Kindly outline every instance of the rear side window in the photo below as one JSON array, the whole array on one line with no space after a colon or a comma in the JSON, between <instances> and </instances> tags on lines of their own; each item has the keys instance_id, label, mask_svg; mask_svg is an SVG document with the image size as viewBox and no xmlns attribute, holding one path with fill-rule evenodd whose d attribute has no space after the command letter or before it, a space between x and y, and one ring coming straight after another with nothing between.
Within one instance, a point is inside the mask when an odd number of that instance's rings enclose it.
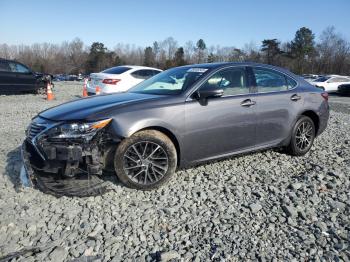
<instances>
[{"instance_id":1,"label":"rear side window","mask_svg":"<svg viewBox=\"0 0 350 262\"><path fill-rule=\"evenodd\" d=\"M297 86L297 82L289 77L286 76L287 81L288 89L291 89Z\"/></svg>"},{"instance_id":2,"label":"rear side window","mask_svg":"<svg viewBox=\"0 0 350 262\"><path fill-rule=\"evenodd\" d=\"M255 77L257 90L262 93L267 92L285 91L292 88L296 86L297 84L294 80L288 77L283 74L276 71L263 68L253 68L253 72Z\"/></svg>"},{"instance_id":3,"label":"rear side window","mask_svg":"<svg viewBox=\"0 0 350 262\"><path fill-rule=\"evenodd\" d=\"M118 67L114 67L107 69L103 71L102 72L102 73L115 74L121 74L131 69L132 68L127 67L119 66Z\"/></svg>"},{"instance_id":4,"label":"rear side window","mask_svg":"<svg viewBox=\"0 0 350 262\"><path fill-rule=\"evenodd\" d=\"M145 70L139 70L135 71L132 73L131 74L134 78L141 79L147 79L153 76L154 74L155 76L154 71L156 70L147 70L143 69Z\"/></svg>"},{"instance_id":5,"label":"rear side window","mask_svg":"<svg viewBox=\"0 0 350 262\"><path fill-rule=\"evenodd\" d=\"M11 70L7 61L0 61L0 71L5 72L10 72Z\"/></svg>"},{"instance_id":6,"label":"rear side window","mask_svg":"<svg viewBox=\"0 0 350 262\"><path fill-rule=\"evenodd\" d=\"M152 72L152 76L159 74L161 71L155 70L149 70Z\"/></svg>"}]
</instances>

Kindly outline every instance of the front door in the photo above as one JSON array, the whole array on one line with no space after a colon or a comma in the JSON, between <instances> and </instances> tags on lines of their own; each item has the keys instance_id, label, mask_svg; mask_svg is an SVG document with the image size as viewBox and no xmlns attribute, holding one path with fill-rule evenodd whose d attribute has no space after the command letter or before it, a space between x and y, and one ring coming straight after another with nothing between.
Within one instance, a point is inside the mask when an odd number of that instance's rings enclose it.
<instances>
[{"instance_id":1,"label":"front door","mask_svg":"<svg viewBox=\"0 0 350 262\"><path fill-rule=\"evenodd\" d=\"M222 97L208 98L207 103L203 104L196 99L191 99L185 103L185 111L186 131L184 135L184 157L189 163L213 158L226 155L246 149L253 146L255 142L255 130L256 120L254 103L251 99L250 90L247 84L247 76L245 67L233 67L219 71L212 76L198 89L205 88L215 88L224 90L224 94Z\"/></svg>"},{"instance_id":2,"label":"front door","mask_svg":"<svg viewBox=\"0 0 350 262\"><path fill-rule=\"evenodd\" d=\"M36 78L34 74L25 66L19 63L11 62L10 61L10 66L12 70L12 71L16 73L16 80L13 87L16 92L29 91L33 91L35 88L36 82Z\"/></svg>"}]
</instances>

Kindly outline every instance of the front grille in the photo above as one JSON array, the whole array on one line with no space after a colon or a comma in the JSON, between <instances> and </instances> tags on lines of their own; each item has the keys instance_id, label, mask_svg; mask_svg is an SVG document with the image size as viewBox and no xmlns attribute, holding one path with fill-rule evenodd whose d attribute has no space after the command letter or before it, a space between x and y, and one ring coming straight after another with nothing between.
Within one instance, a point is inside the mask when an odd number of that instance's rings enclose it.
<instances>
[{"instance_id":1,"label":"front grille","mask_svg":"<svg viewBox=\"0 0 350 262\"><path fill-rule=\"evenodd\" d=\"M31 140L37 135L45 129L46 127L45 125L34 123L36 122L32 122L28 128L27 133L27 138Z\"/></svg>"}]
</instances>

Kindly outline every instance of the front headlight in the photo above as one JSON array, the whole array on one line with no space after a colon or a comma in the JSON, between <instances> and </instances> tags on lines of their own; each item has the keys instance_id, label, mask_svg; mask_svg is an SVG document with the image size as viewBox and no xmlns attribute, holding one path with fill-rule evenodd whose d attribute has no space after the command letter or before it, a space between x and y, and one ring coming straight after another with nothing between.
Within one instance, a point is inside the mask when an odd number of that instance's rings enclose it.
<instances>
[{"instance_id":1,"label":"front headlight","mask_svg":"<svg viewBox=\"0 0 350 262\"><path fill-rule=\"evenodd\" d=\"M95 122L79 123L71 123L63 124L49 130L47 134L49 137L54 139L79 138L91 139L97 132L99 130L103 128L109 124L112 119L108 119L104 120Z\"/></svg>"}]
</instances>

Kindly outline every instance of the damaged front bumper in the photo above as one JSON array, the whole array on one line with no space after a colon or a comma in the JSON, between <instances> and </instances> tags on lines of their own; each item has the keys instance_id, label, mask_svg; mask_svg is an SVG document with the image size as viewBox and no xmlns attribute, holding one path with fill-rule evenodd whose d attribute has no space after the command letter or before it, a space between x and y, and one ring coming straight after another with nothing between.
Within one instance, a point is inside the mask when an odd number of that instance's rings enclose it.
<instances>
[{"instance_id":1,"label":"damaged front bumper","mask_svg":"<svg viewBox=\"0 0 350 262\"><path fill-rule=\"evenodd\" d=\"M71 177L65 177L58 173L53 173L45 172L44 169L37 168L33 163L33 157L39 156L35 152L34 148L27 140L22 145L21 150L23 165L21 172L21 181L23 186L28 187L33 187L38 189L45 193L53 195L57 197L65 196L76 197L84 197L100 195L107 191L107 184L105 180L106 177L101 175L83 173L78 173Z\"/></svg>"},{"instance_id":2,"label":"damaged front bumper","mask_svg":"<svg viewBox=\"0 0 350 262\"><path fill-rule=\"evenodd\" d=\"M73 196L89 196L99 194L104 191L104 180L102 176L104 170L110 171L114 171L113 160L116 146L116 142L109 139L108 134L101 130L92 139L88 141L80 139L67 139L60 141L50 139L43 131L36 134L33 138L28 131L26 140L23 143L21 149L23 164L21 172L21 179L23 186L37 187L43 191L51 193L58 196L66 195Z\"/></svg>"},{"instance_id":3,"label":"damaged front bumper","mask_svg":"<svg viewBox=\"0 0 350 262\"><path fill-rule=\"evenodd\" d=\"M21 156L23 164L21 168L20 175L20 179L23 186L28 187L33 187L33 181L35 177L34 176L34 171L31 166L29 160L28 153L26 147L26 141L22 143L21 150Z\"/></svg>"}]
</instances>

